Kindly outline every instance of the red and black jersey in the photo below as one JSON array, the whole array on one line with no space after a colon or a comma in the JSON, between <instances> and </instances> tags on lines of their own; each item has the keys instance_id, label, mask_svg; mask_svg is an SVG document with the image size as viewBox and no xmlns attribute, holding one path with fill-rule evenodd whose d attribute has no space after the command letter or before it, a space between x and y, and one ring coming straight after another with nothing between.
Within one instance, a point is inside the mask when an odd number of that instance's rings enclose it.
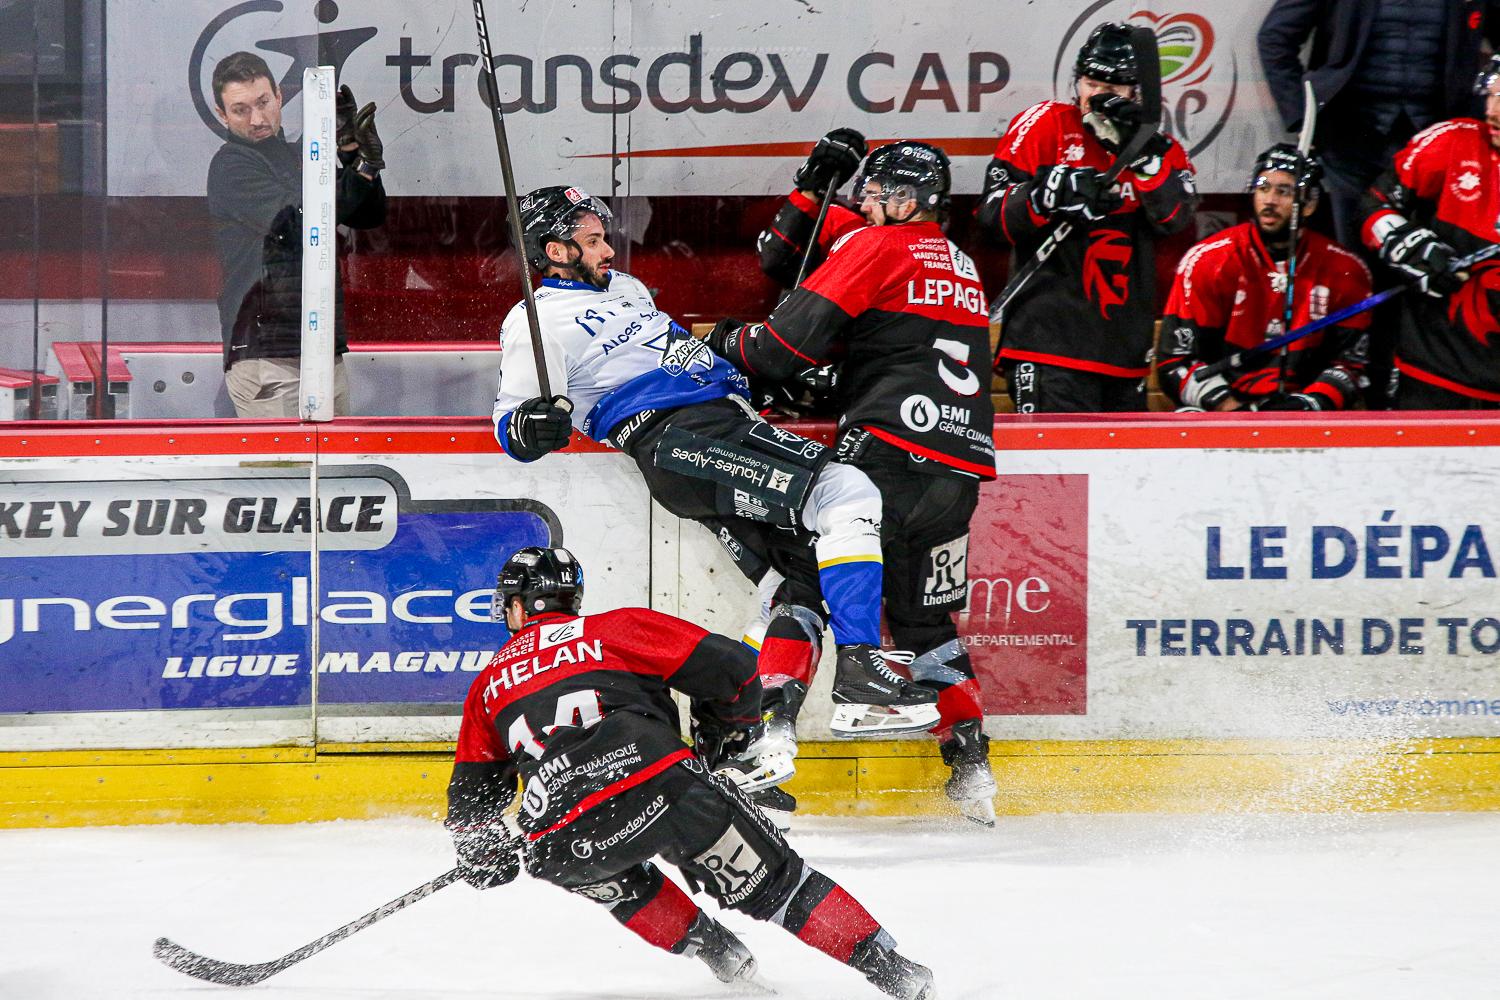
<instances>
[{"instance_id":1,"label":"red and black jersey","mask_svg":"<svg viewBox=\"0 0 1500 1000\"><path fill-rule=\"evenodd\" d=\"M1285 261L1273 260L1254 221L1229 228L1193 246L1179 264L1162 323L1158 362L1162 391L1180 405L1182 387L1196 370L1237 350L1255 347L1285 332ZM1289 345L1288 385L1279 389L1280 361L1273 355L1262 369L1234 374L1229 383L1240 401L1250 401L1284 391L1320 395L1328 409L1342 409L1356 397L1366 363L1369 311ZM1371 293L1371 276L1365 263L1355 254L1313 231L1301 232L1295 274L1294 329L1368 298Z\"/></svg>"},{"instance_id":2,"label":"red and black jersey","mask_svg":"<svg viewBox=\"0 0 1500 1000\"><path fill-rule=\"evenodd\" d=\"M753 654L739 643L682 620L647 609L629 608L584 617L555 613L534 617L499 651L471 686L464 707L449 790L449 826L481 825L491 821L513 798L517 773L525 783L520 824L533 835L561 825L692 754L680 739L673 688L693 698L695 716L732 727L747 727L760 717L761 688Z\"/></svg>"},{"instance_id":3,"label":"red and black jersey","mask_svg":"<svg viewBox=\"0 0 1500 1000\"><path fill-rule=\"evenodd\" d=\"M1371 188L1365 204L1368 214L1362 233L1367 244L1378 248L1381 222L1396 215L1429 227L1463 256L1500 240L1500 155L1491 144L1491 131L1485 123L1471 119L1454 119L1431 127L1416 135L1396 156L1392 168ZM1420 294L1403 295L1395 361L1403 374L1472 398L1500 401L1500 261L1491 260L1471 268L1471 277L1457 293L1442 299Z\"/></svg>"},{"instance_id":4,"label":"red and black jersey","mask_svg":"<svg viewBox=\"0 0 1500 1000\"><path fill-rule=\"evenodd\" d=\"M764 324L749 330L729 359L750 375L782 380L831 361L838 361L839 429L865 428L876 437L957 475L994 479L993 407L989 394L989 351L987 305L974 262L949 241L934 221L870 227L848 209L831 207L819 240L829 247L826 259L801 286L790 293ZM800 193L791 195L791 209L814 216L818 207Z\"/></svg>"},{"instance_id":5,"label":"red and black jersey","mask_svg":"<svg viewBox=\"0 0 1500 1000\"><path fill-rule=\"evenodd\" d=\"M1001 357L1128 378L1144 377L1156 313L1153 237L1178 232L1191 222L1198 200L1192 168L1182 147L1173 139L1157 173L1144 177L1125 170L1118 184L1125 203L1115 212L1094 222L1070 215L1075 229L1007 308ZM988 168L977 217L984 230L1015 246L1015 266L1024 266L1051 232L1055 220L1032 210L1030 198L1038 172L1049 166L1088 167L1104 172L1115 158L1084 125L1078 105L1047 100L1030 108L1011 121Z\"/></svg>"}]
</instances>

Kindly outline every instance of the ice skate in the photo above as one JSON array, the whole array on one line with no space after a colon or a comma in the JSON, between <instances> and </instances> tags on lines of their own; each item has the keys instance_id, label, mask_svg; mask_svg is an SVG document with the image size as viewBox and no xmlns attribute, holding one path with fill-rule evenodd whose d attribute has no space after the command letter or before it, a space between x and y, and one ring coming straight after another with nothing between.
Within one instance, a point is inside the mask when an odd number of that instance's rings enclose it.
<instances>
[{"instance_id":1,"label":"ice skate","mask_svg":"<svg viewBox=\"0 0 1500 1000\"><path fill-rule=\"evenodd\" d=\"M770 787L750 795L751 801L761 810L777 829L784 831L789 830L791 817L796 808L796 798L782 788Z\"/></svg>"},{"instance_id":2,"label":"ice skate","mask_svg":"<svg viewBox=\"0 0 1500 1000\"><path fill-rule=\"evenodd\" d=\"M839 646L832 697L836 708L829 726L836 738L881 737L928 730L938 723L937 692L906 679L891 669L879 649L866 643Z\"/></svg>"},{"instance_id":3,"label":"ice skate","mask_svg":"<svg viewBox=\"0 0 1500 1000\"><path fill-rule=\"evenodd\" d=\"M957 723L952 728L952 736L939 746L942 759L952 772L945 785L945 794L957 804L961 812L967 819L988 827L994 827L996 820L994 798L998 790L988 757L989 738L982 733L980 720L975 719Z\"/></svg>"},{"instance_id":4,"label":"ice skate","mask_svg":"<svg viewBox=\"0 0 1500 1000\"><path fill-rule=\"evenodd\" d=\"M877 988L887 995L904 1000L936 1000L934 978L931 970L902 956L896 952L890 938L882 932L857 945L848 963L859 971Z\"/></svg>"},{"instance_id":5,"label":"ice skate","mask_svg":"<svg viewBox=\"0 0 1500 1000\"><path fill-rule=\"evenodd\" d=\"M700 912L689 929L683 954L701 959L721 982L748 981L755 975L757 963L750 951L734 934L704 913Z\"/></svg>"}]
</instances>

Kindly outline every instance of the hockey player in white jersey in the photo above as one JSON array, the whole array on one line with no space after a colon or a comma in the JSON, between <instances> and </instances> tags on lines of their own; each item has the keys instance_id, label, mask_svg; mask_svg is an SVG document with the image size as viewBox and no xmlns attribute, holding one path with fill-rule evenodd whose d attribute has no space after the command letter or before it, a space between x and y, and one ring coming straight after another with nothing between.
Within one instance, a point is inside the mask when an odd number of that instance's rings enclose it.
<instances>
[{"instance_id":1,"label":"hockey player in white jersey","mask_svg":"<svg viewBox=\"0 0 1500 1000\"><path fill-rule=\"evenodd\" d=\"M602 201L577 188L549 187L529 193L520 203L527 261L542 276L535 298L546 369L555 396L541 397L524 302L513 307L502 324L502 371L493 414L497 441L512 458L530 462L566 445L574 428L629 455L638 464L652 497L670 511L708 526L751 580L762 577L766 559L780 574L805 580L824 595L838 652L833 693L835 735L847 737L923 731L937 722L936 693L892 671L880 653L881 564L879 492L863 471L831 461L829 448L766 423L749 405L745 377L657 308L647 288L633 276L615 270L606 231L612 213ZM791 774L791 762L768 753L746 781L747 789L774 784Z\"/></svg>"}]
</instances>

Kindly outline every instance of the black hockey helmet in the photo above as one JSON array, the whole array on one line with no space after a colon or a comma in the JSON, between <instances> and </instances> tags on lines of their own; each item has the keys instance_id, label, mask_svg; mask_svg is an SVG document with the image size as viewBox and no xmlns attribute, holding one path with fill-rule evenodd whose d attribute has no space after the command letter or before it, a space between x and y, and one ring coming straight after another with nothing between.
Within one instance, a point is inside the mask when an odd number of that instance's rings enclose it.
<instances>
[{"instance_id":1,"label":"black hockey helmet","mask_svg":"<svg viewBox=\"0 0 1500 1000\"><path fill-rule=\"evenodd\" d=\"M1083 76L1109 83L1135 86L1139 81L1139 69L1135 64L1134 53L1130 43L1132 29L1122 22L1105 22L1094 28L1078 52L1074 68L1075 78Z\"/></svg>"},{"instance_id":2,"label":"black hockey helmet","mask_svg":"<svg viewBox=\"0 0 1500 1000\"><path fill-rule=\"evenodd\" d=\"M1500 77L1500 52L1491 56L1478 72L1474 84L1474 93L1483 96L1487 96L1492 82Z\"/></svg>"},{"instance_id":3,"label":"black hockey helmet","mask_svg":"<svg viewBox=\"0 0 1500 1000\"><path fill-rule=\"evenodd\" d=\"M524 196L519 203L523 232L524 250L528 264L535 270L541 271L552 264L545 252L546 245L553 241L569 242L579 227L579 216L584 213L595 214L607 228L613 214L604 202L578 187L551 186L535 190Z\"/></svg>"},{"instance_id":4,"label":"black hockey helmet","mask_svg":"<svg viewBox=\"0 0 1500 1000\"><path fill-rule=\"evenodd\" d=\"M869 181L881 182L884 199L900 200L909 197L916 201L919 209L941 214L947 209L951 184L950 159L940 147L917 141L899 140L880 147L868 155L855 185L856 198Z\"/></svg>"},{"instance_id":5,"label":"black hockey helmet","mask_svg":"<svg viewBox=\"0 0 1500 1000\"><path fill-rule=\"evenodd\" d=\"M551 610L577 614L585 591L582 567L567 548L529 546L520 549L509 558L500 571L492 604L492 620L503 621L511 598L520 597L527 616Z\"/></svg>"},{"instance_id":6,"label":"black hockey helmet","mask_svg":"<svg viewBox=\"0 0 1500 1000\"><path fill-rule=\"evenodd\" d=\"M1281 142L1268 148L1257 157L1247 184L1247 191L1254 192L1262 175L1270 171L1283 171L1292 175L1305 196L1316 198L1321 194L1323 171L1312 150L1305 157L1293 143Z\"/></svg>"}]
</instances>

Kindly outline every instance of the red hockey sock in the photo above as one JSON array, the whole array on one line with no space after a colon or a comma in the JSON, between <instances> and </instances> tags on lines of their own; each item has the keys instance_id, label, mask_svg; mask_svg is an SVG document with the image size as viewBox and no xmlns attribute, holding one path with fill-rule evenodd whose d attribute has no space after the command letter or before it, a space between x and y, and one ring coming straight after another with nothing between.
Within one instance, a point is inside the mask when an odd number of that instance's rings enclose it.
<instances>
[{"instance_id":1,"label":"red hockey sock","mask_svg":"<svg viewBox=\"0 0 1500 1000\"><path fill-rule=\"evenodd\" d=\"M810 871L788 904L781 924L805 943L847 965L857 944L881 930L880 925L857 900L826 876L814 870Z\"/></svg>"},{"instance_id":2,"label":"red hockey sock","mask_svg":"<svg viewBox=\"0 0 1500 1000\"><path fill-rule=\"evenodd\" d=\"M939 692L938 705L940 716L939 723L929 731L942 743L951 737L951 727L956 723L983 717L984 713L980 699L981 693L977 680L971 678L945 688Z\"/></svg>"},{"instance_id":3,"label":"red hockey sock","mask_svg":"<svg viewBox=\"0 0 1500 1000\"><path fill-rule=\"evenodd\" d=\"M689 928L701 911L697 905L670 879L662 877L660 886L649 900L624 921L624 925L650 944L668 951L677 951L684 942Z\"/></svg>"},{"instance_id":4,"label":"red hockey sock","mask_svg":"<svg viewBox=\"0 0 1500 1000\"><path fill-rule=\"evenodd\" d=\"M821 649L821 641L814 641L808 626L790 614L779 614L772 618L762 643L757 662L757 673L774 686L789 678L809 686Z\"/></svg>"}]
</instances>

